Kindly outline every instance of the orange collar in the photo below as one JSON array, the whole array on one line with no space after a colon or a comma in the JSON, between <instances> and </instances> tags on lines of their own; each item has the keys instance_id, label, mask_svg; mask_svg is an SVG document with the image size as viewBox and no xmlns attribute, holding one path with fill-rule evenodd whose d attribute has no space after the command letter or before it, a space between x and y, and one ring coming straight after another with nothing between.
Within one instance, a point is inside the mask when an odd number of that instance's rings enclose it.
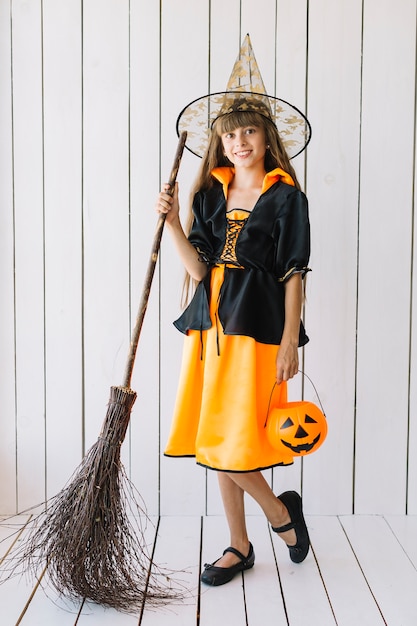
<instances>
[{"instance_id":1,"label":"orange collar","mask_svg":"<svg viewBox=\"0 0 417 626\"><path fill-rule=\"evenodd\" d=\"M294 186L295 184L291 176L286 172L280 168L275 169L266 173L263 182L261 193L262 194L268 190L273 184L280 180L287 184ZM211 173L218 181L222 183L225 197L227 198L229 186L234 177L235 171L233 167L218 167L213 169Z\"/></svg>"}]
</instances>

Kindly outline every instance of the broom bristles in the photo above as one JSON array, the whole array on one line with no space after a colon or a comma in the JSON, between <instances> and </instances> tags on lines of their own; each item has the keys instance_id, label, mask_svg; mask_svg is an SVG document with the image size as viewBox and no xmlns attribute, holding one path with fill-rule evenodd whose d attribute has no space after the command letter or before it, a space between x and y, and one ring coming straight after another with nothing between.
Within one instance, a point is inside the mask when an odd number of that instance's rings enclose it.
<instances>
[{"instance_id":1,"label":"broom bristles","mask_svg":"<svg viewBox=\"0 0 417 626\"><path fill-rule=\"evenodd\" d=\"M6 579L26 571L35 575L47 564L47 580L60 594L71 599L86 598L102 605L125 611L140 608L146 599L147 604L165 604L181 597L183 593L175 585L172 572L165 571L154 564L148 550L144 534L143 520L148 520L142 499L137 500L138 493L126 473L120 458L120 448L125 436L136 393L126 388L112 386L109 405L101 433L96 443L91 447L65 488L47 503L47 508L30 522L30 532L17 548L10 553L1 569L8 572Z\"/></svg>"}]
</instances>

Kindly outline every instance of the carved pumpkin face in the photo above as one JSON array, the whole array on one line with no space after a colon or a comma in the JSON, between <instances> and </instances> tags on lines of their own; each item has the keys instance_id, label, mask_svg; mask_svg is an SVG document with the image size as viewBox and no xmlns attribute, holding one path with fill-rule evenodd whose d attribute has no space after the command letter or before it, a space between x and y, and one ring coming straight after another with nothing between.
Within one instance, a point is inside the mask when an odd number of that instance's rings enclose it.
<instances>
[{"instance_id":1,"label":"carved pumpkin face","mask_svg":"<svg viewBox=\"0 0 417 626\"><path fill-rule=\"evenodd\" d=\"M286 403L272 409L268 417L266 426L268 439L273 447L287 454L289 453L295 456L306 455L316 450L321 446L327 435L327 422L325 417L319 407L310 402L302 401Z\"/></svg>"}]
</instances>

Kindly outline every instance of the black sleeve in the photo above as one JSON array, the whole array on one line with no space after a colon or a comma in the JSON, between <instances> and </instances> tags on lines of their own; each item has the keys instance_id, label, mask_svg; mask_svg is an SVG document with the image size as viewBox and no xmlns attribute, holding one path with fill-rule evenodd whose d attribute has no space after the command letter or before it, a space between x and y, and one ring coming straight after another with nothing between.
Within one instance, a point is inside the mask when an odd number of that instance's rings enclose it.
<instances>
[{"instance_id":1,"label":"black sleeve","mask_svg":"<svg viewBox=\"0 0 417 626\"><path fill-rule=\"evenodd\" d=\"M203 215L203 197L201 193L197 193L194 198L192 208L194 217L191 229L188 238L190 242L200 253L203 259L208 263L214 258L212 240L213 240L210 227Z\"/></svg>"},{"instance_id":2,"label":"black sleeve","mask_svg":"<svg viewBox=\"0 0 417 626\"><path fill-rule=\"evenodd\" d=\"M278 218L278 240L276 245L275 266L275 271L277 276L280 281L285 281L293 274L297 272L305 273L309 271L308 264L310 253L310 227L308 213L308 204L307 199L304 193L298 190L294 190L288 197L285 205Z\"/></svg>"}]
</instances>

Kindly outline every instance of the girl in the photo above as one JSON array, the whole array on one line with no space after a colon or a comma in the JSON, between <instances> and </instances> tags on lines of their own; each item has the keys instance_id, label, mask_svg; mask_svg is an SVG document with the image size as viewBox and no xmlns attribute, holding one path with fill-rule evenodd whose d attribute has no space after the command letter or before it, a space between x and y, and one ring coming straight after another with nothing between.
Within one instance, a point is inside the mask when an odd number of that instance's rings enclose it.
<instances>
[{"instance_id":1,"label":"girl","mask_svg":"<svg viewBox=\"0 0 417 626\"><path fill-rule=\"evenodd\" d=\"M230 545L216 562L205 566L200 580L209 585L220 585L228 582L239 572L254 567L255 554L246 529L244 503L245 491L258 502L274 530L287 544L292 561L299 563L308 555L309 540L300 497L295 491L288 491L276 497L260 470L293 462L291 457L284 458L268 443L264 426L271 394L275 382L282 401L286 400L286 382L298 372L298 348L308 341L301 321L302 281L307 271L310 246L307 202L268 110L257 101L247 97L236 99L233 106L215 120L192 196L192 214L185 232L180 222L177 185L171 198L165 184L156 203L157 212L166 214L166 224L187 272L197 285L192 301L174 325L185 334L183 360L171 431L165 452L166 456L195 456L198 464L216 470L230 534Z\"/></svg>"}]
</instances>

